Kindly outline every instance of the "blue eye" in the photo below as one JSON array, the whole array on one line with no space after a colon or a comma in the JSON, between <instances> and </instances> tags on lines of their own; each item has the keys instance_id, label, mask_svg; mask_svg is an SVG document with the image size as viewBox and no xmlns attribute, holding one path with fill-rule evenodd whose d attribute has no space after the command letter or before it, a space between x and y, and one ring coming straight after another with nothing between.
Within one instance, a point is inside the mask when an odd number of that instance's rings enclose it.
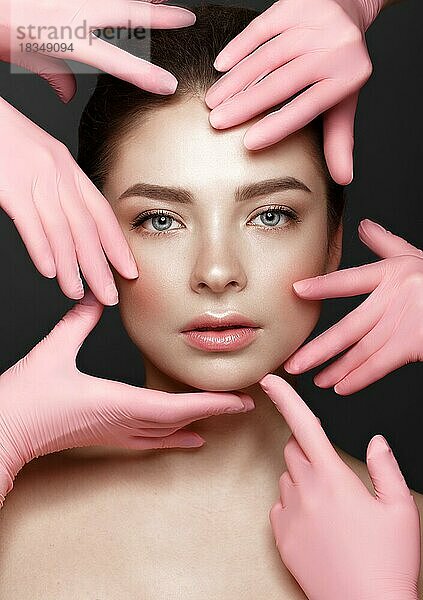
<instances>
[{"instance_id":1,"label":"blue eye","mask_svg":"<svg viewBox=\"0 0 423 600\"><path fill-rule=\"evenodd\" d=\"M170 228L171 222L177 222L175 218L165 211L159 210L151 211L137 216L131 223L132 229L136 229L142 226L147 231L150 233L165 233L168 231L173 231L182 227ZM150 220L153 230L143 225Z\"/></svg>"},{"instance_id":2,"label":"blue eye","mask_svg":"<svg viewBox=\"0 0 423 600\"><path fill-rule=\"evenodd\" d=\"M298 215L297 217L296 213L287 207L269 207L264 211L259 213L252 219L254 220L258 218L260 219L260 223L252 223L262 226L266 229L275 228L280 228L282 227L291 221L299 222Z\"/></svg>"},{"instance_id":3,"label":"blue eye","mask_svg":"<svg viewBox=\"0 0 423 600\"><path fill-rule=\"evenodd\" d=\"M140 213L131 223L131 229L142 229L150 235L159 235L185 228L173 215L160 209ZM293 210L284 206L270 206L260 212L247 223L257 225L263 229L281 229L287 226L291 222L299 223L301 221ZM173 223L178 223L180 226L171 227ZM255 219L260 219L260 223L253 223ZM149 221L150 227L145 226Z\"/></svg>"},{"instance_id":4,"label":"blue eye","mask_svg":"<svg viewBox=\"0 0 423 600\"><path fill-rule=\"evenodd\" d=\"M273 210L269 210L258 215L257 216L261 221L263 225L268 226L272 226L276 225L280 222L282 217L280 211Z\"/></svg>"}]
</instances>

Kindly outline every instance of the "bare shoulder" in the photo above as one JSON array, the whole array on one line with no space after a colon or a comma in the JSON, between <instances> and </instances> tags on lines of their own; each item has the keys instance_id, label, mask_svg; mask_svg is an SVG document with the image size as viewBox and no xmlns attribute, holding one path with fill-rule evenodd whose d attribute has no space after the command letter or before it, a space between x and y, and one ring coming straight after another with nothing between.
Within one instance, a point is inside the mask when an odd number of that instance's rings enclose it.
<instances>
[{"instance_id":1,"label":"bare shoulder","mask_svg":"<svg viewBox=\"0 0 423 600\"><path fill-rule=\"evenodd\" d=\"M374 492L374 488L368 472L367 465L363 462L352 456L341 449L334 445L334 447L341 458L360 478L372 494ZM421 523L421 550L422 562L423 560L423 494L420 493L410 488L411 493L419 510ZM423 564L421 564L419 583L419 589L421 595L423 591Z\"/></svg>"}]
</instances>

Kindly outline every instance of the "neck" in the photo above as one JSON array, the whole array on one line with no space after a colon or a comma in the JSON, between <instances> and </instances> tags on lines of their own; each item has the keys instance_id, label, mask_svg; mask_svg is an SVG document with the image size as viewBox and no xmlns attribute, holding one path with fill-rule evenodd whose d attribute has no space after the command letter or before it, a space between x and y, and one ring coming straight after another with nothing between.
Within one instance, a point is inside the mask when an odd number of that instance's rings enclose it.
<instances>
[{"instance_id":1,"label":"neck","mask_svg":"<svg viewBox=\"0 0 423 600\"><path fill-rule=\"evenodd\" d=\"M230 415L219 415L193 421L182 428L197 433L205 439L203 447L190 450L178 449L167 450L160 457L160 467L174 477L179 475L183 478L198 481L202 479L211 483L212 478L228 486L239 481L239 477L258 477L264 485L270 481L274 487L284 468L283 449L291 433L284 419L274 404L258 384L239 390L252 396L256 408L246 413ZM189 393L201 391L169 378L145 360L146 372L146 388L175 393ZM280 368L273 372L286 379L295 387L295 379Z\"/></svg>"}]
</instances>

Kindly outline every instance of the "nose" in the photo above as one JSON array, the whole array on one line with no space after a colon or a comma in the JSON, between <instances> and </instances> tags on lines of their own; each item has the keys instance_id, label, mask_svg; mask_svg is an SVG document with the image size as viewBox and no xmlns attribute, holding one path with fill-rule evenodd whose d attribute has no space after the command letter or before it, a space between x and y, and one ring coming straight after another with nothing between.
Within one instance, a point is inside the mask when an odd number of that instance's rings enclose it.
<instances>
[{"instance_id":1,"label":"nose","mask_svg":"<svg viewBox=\"0 0 423 600\"><path fill-rule=\"evenodd\" d=\"M238 292L245 288L247 282L247 278L245 270L242 265L242 260L240 242L232 232L232 235L225 235L203 236L196 251L196 258L192 272L190 284L194 292L199 293L204 293L207 289L216 294L221 294L229 291Z\"/></svg>"}]
</instances>

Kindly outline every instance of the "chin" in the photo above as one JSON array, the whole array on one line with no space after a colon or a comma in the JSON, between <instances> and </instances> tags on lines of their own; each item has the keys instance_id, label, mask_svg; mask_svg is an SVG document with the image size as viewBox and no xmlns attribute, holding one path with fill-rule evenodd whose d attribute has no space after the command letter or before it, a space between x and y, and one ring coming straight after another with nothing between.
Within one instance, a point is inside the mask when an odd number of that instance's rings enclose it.
<instances>
[{"instance_id":1,"label":"chin","mask_svg":"<svg viewBox=\"0 0 423 600\"><path fill-rule=\"evenodd\" d=\"M198 390L214 392L229 392L237 390L241 390L257 384L267 373L272 372L273 368L264 366L259 369L257 364L252 368L236 369L227 367L223 368L217 366L211 367L204 371L192 368L185 372L177 375L172 372L171 377L186 385Z\"/></svg>"},{"instance_id":2,"label":"chin","mask_svg":"<svg viewBox=\"0 0 423 600\"><path fill-rule=\"evenodd\" d=\"M241 390L257 384L261 378L251 377L247 379L234 376L235 377L229 378L228 377L203 379L192 381L185 381L190 385L195 388L202 391L217 392L231 392L237 390ZM263 373L262 377L264 377Z\"/></svg>"},{"instance_id":3,"label":"chin","mask_svg":"<svg viewBox=\"0 0 423 600\"><path fill-rule=\"evenodd\" d=\"M204 354L193 357L183 353L164 353L162 349L154 353L142 353L146 372L153 374L149 379L154 388L154 382L162 382L169 389L192 391L229 392L240 390L254 386L266 375L283 369L283 364L292 352L292 348L282 348L280 343L275 347L259 348L248 354L244 351L238 352L225 352Z\"/></svg>"}]
</instances>

